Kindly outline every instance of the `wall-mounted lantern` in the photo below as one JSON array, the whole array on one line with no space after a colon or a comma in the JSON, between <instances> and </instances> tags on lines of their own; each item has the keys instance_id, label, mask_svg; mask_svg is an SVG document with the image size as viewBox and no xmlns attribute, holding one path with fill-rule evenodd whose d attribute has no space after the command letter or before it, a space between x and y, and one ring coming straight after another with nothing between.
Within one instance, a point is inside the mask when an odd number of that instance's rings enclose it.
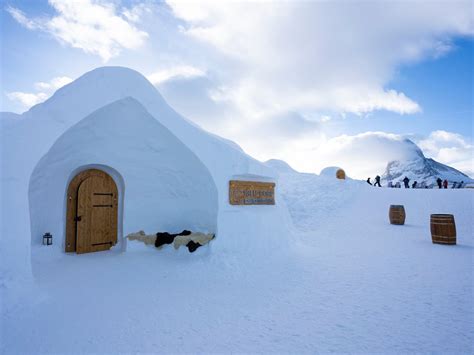
<instances>
[{"instance_id":1,"label":"wall-mounted lantern","mask_svg":"<svg viewBox=\"0 0 474 355\"><path fill-rule=\"evenodd\" d=\"M43 235L43 245L52 245L52 235L48 232Z\"/></svg>"}]
</instances>

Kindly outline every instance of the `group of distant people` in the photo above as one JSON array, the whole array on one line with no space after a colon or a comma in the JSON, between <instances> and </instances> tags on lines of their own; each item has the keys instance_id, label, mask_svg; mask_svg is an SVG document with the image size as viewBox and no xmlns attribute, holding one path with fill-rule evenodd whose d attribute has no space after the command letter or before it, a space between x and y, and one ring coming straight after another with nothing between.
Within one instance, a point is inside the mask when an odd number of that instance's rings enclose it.
<instances>
[{"instance_id":1,"label":"group of distant people","mask_svg":"<svg viewBox=\"0 0 474 355\"><path fill-rule=\"evenodd\" d=\"M438 177L436 181L438 188L441 189L443 188L447 190L449 183L447 179L443 180ZM376 186L381 187L380 181L381 177L377 175L373 184L370 177L367 179L367 183L372 186ZM420 184L416 181L414 181L411 186L412 189L419 188L430 188L424 181ZM394 185L390 180L386 187L393 188L401 188L401 183L397 181ZM405 188L410 188L410 179L406 175L402 181ZM452 187L453 189L458 188L462 188L464 184L464 180L460 182L453 182Z\"/></svg>"},{"instance_id":2,"label":"group of distant people","mask_svg":"<svg viewBox=\"0 0 474 355\"><path fill-rule=\"evenodd\" d=\"M436 181L439 189L443 189L441 188L447 189L448 187L448 180L445 179L444 181L440 178L438 177ZM454 181L451 187L451 188L455 189L456 188L462 188L464 184L464 181L459 182L461 183L455 182Z\"/></svg>"}]
</instances>

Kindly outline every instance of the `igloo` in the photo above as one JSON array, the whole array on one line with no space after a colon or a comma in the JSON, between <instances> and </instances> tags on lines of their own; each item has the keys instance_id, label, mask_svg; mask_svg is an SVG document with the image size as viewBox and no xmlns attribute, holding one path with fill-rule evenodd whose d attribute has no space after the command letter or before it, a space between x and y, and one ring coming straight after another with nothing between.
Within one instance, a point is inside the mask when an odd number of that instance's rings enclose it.
<instances>
[{"instance_id":1,"label":"igloo","mask_svg":"<svg viewBox=\"0 0 474 355\"><path fill-rule=\"evenodd\" d=\"M59 90L47 101L35 106L10 123L4 130L2 146L5 153L2 174L5 190L2 206L17 206L15 210L8 208L2 208L2 219L15 221L15 225L10 224L2 226L5 244L11 244L10 253L4 255L12 266L11 274L27 271L31 254L44 258L52 253L39 253L43 234L49 232L53 234L52 252L63 253L77 251L77 245L70 242L70 234L78 232L70 222L71 218L83 218L76 213L83 198L79 186L86 177L94 177L83 187L99 185L110 189L93 191L89 204L102 206L103 219L114 225L116 236L94 241L96 249L126 250L125 235L142 230L152 234L159 231L178 232L184 229L217 234L208 249L220 253L248 253L261 248L276 250L288 247L291 236L291 220L284 202L280 196L277 173L271 168L249 156L235 143L205 131L173 110L143 75L131 69L118 67L102 67L87 73ZM230 184L240 181L274 187L274 203L259 205L230 204Z\"/></svg>"},{"instance_id":2,"label":"igloo","mask_svg":"<svg viewBox=\"0 0 474 355\"><path fill-rule=\"evenodd\" d=\"M132 98L125 98L110 104L96 111L67 130L53 145L36 167L32 175L29 188L32 236L40 236L45 230L61 238L55 247L70 252L84 252L109 249L113 246L124 249L123 231L136 231L141 230L178 232L177 228L215 233L217 226L217 190L209 171L195 155L165 127L151 116L139 102ZM40 238L32 238L33 244L41 244ZM80 244L76 246L76 238Z\"/></svg>"}]
</instances>

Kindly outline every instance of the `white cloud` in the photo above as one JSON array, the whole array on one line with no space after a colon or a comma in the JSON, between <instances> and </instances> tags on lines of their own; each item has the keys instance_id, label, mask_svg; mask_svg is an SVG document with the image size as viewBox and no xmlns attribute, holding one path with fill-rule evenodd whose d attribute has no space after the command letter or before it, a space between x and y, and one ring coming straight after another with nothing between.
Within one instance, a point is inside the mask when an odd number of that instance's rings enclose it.
<instances>
[{"instance_id":1,"label":"white cloud","mask_svg":"<svg viewBox=\"0 0 474 355\"><path fill-rule=\"evenodd\" d=\"M122 13L125 18L134 23L138 23L145 14L149 14L152 13L152 9L147 4L143 3L139 3L130 8L126 8L122 9Z\"/></svg>"},{"instance_id":2,"label":"white cloud","mask_svg":"<svg viewBox=\"0 0 474 355\"><path fill-rule=\"evenodd\" d=\"M213 47L221 54L220 62L232 75L227 76L219 89L213 93L213 99L230 102L240 109L243 115L268 116L278 112L297 110L329 110L362 114L377 110L387 110L402 114L411 114L421 111L420 105L413 99L400 92L387 87L399 66L428 58L443 55L451 49L451 36L474 34L471 2L276 2L225 2L207 1L196 3L177 1L167 1L176 17L185 21L183 31L188 37Z\"/></svg>"},{"instance_id":3,"label":"white cloud","mask_svg":"<svg viewBox=\"0 0 474 355\"><path fill-rule=\"evenodd\" d=\"M176 79L189 79L193 78L202 77L206 75L205 71L192 66L182 65L180 66L176 66L165 69L160 70L153 73L147 76L147 79L154 85L159 85L171 80Z\"/></svg>"},{"instance_id":4,"label":"white cloud","mask_svg":"<svg viewBox=\"0 0 474 355\"><path fill-rule=\"evenodd\" d=\"M19 23L25 27L31 30L35 30L40 28L41 27L36 21L28 19L23 12L19 9L15 8L11 6L7 6L5 11L9 12L12 17Z\"/></svg>"},{"instance_id":5,"label":"white cloud","mask_svg":"<svg viewBox=\"0 0 474 355\"><path fill-rule=\"evenodd\" d=\"M471 176L474 176L474 144L460 134L439 130L433 132L427 137L418 141L417 143L426 155L438 161L451 166L466 173Z\"/></svg>"},{"instance_id":6,"label":"white cloud","mask_svg":"<svg viewBox=\"0 0 474 355\"><path fill-rule=\"evenodd\" d=\"M31 30L39 30L48 33L61 43L101 57L104 62L119 54L122 49L136 49L142 46L148 36L146 32L137 29L133 23L138 22L140 15L145 11L143 5L129 9L124 8L120 14L112 2L88 0L49 0L49 4L55 9L58 15L48 18L38 18L30 19L19 9L9 6L7 10L17 22Z\"/></svg>"},{"instance_id":7,"label":"white cloud","mask_svg":"<svg viewBox=\"0 0 474 355\"><path fill-rule=\"evenodd\" d=\"M72 79L68 77L62 76L64 77L57 77L53 78L50 82L39 82L35 83L35 87L39 90L56 90L63 86L72 82Z\"/></svg>"},{"instance_id":8,"label":"white cloud","mask_svg":"<svg viewBox=\"0 0 474 355\"><path fill-rule=\"evenodd\" d=\"M56 77L52 79L48 82L38 82L34 84L34 86L38 92L7 92L6 95L8 99L21 105L23 109L28 109L33 106L44 101L51 96L53 92L65 85L73 81L71 78L64 76L60 77Z\"/></svg>"},{"instance_id":9,"label":"white cloud","mask_svg":"<svg viewBox=\"0 0 474 355\"><path fill-rule=\"evenodd\" d=\"M29 108L35 105L44 101L48 98L47 94L41 92L37 93L14 92L8 92L10 93L6 93L6 95L11 101L15 101L20 103L24 108Z\"/></svg>"}]
</instances>

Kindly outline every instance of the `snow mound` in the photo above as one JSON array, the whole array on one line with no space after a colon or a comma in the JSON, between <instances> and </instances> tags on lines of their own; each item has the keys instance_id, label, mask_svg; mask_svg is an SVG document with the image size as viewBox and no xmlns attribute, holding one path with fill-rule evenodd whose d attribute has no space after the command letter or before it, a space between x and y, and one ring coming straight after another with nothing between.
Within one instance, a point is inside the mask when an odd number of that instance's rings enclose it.
<instances>
[{"instance_id":1,"label":"snow mound","mask_svg":"<svg viewBox=\"0 0 474 355\"><path fill-rule=\"evenodd\" d=\"M347 179L343 183L335 177L335 170L334 175L326 176L307 173L285 174L280 175L279 182L282 195L287 205L295 227L301 231L313 230L327 223L327 217L332 215L347 208L347 205L351 204L359 190L366 191L368 185L362 181Z\"/></svg>"},{"instance_id":2,"label":"snow mound","mask_svg":"<svg viewBox=\"0 0 474 355\"><path fill-rule=\"evenodd\" d=\"M320 177L321 176L329 178L336 178L336 174L339 169L343 169L339 167L327 167L323 169L322 169L320 173ZM346 174L346 179L348 178Z\"/></svg>"}]
</instances>

